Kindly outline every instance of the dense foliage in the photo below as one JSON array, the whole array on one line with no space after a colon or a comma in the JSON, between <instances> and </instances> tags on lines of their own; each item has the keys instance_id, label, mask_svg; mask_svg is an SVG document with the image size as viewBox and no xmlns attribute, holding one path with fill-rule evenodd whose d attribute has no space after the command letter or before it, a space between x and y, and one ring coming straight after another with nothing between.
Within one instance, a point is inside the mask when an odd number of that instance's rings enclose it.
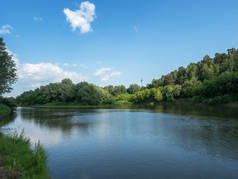
<instances>
[{"instance_id":1,"label":"dense foliage","mask_svg":"<svg viewBox=\"0 0 238 179\"><path fill-rule=\"evenodd\" d=\"M199 102L203 102L211 104L224 103L237 100L238 98L238 72L226 72L217 77L212 78L211 80L207 80L202 83L202 84L195 87L194 88L194 98Z\"/></svg>"},{"instance_id":2,"label":"dense foliage","mask_svg":"<svg viewBox=\"0 0 238 179\"><path fill-rule=\"evenodd\" d=\"M181 67L177 70L173 71L170 73L161 77L160 79L154 79L150 85L148 86L151 87L156 87L170 85L176 85L174 84L182 85L184 86L193 84L197 82L198 81L203 82L204 80L208 80L214 78L212 77L218 76L225 72L231 72L238 71L238 49L231 48L233 49L227 49L228 53L224 53L220 54L221 53L216 53L214 58L212 58L207 55L203 58L203 60L197 63L190 63L186 68L182 67Z\"/></svg>"},{"instance_id":3,"label":"dense foliage","mask_svg":"<svg viewBox=\"0 0 238 179\"><path fill-rule=\"evenodd\" d=\"M45 104L53 102L60 102L67 103L72 102L80 104L89 105L110 104L111 102L111 95L105 90L95 85L87 83L88 82L82 82L74 85L70 79L65 79L61 81L63 82L57 83L52 83L48 85L44 86L42 86L33 91L29 91L25 92L16 98L18 104L23 105Z\"/></svg>"},{"instance_id":4,"label":"dense foliage","mask_svg":"<svg viewBox=\"0 0 238 179\"><path fill-rule=\"evenodd\" d=\"M114 86L110 85L103 88L97 86L86 82L82 82L74 85L70 79L65 79L60 83L53 83L39 88L33 91L24 92L24 93L17 97L17 104L24 105L45 104L54 102L69 103L73 103L85 105L119 104L152 104L159 103L163 101L174 101L181 98L186 98L191 99L196 102L200 102L212 104L219 103L224 103L238 100L238 49L229 49L228 53L216 54L214 58L210 58L209 56L205 56L201 62L189 64L186 68L182 67L168 74L163 76L159 79L153 79L151 84L148 84L147 87L141 87L136 84L132 84L127 88L123 85Z\"/></svg>"},{"instance_id":5,"label":"dense foliage","mask_svg":"<svg viewBox=\"0 0 238 179\"><path fill-rule=\"evenodd\" d=\"M237 91L233 88L237 87L237 81L236 81L238 69L238 49L231 48L233 49L227 49L228 53L216 53L214 58L212 58L207 55L203 58L203 60L197 63L190 63L186 68L182 67L168 74L163 76L159 79L153 79L151 84L147 85L148 88L157 88L164 87L170 85L181 85L181 91L180 98L194 98L196 102L215 103L223 103L237 100Z\"/></svg>"},{"instance_id":6,"label":"dense foliage","mask_svg":"<svg viewBox=\"0 0 238 179\"><path fill-rule=\"evenodd\" d=\"M11 110L7 105L1 104L0 105L0 120L2 117L6 117L9 113L10 115Z\"/></svg>"},{"instance_id":7,"label":"dense foliage","mask_svg":"<svg viewBox=\"0 0 238 179\"><path fill-rule=\"evenodd\" d=\"M2 93L10 92L12 88L11 87L12 84L15 83L16 79L16 67L14 60L13 60L11 55L9 55L8 51L7 51L4 43L2 38L0 36L0 95L4 94Z\"/></svg>"}]
</instances>

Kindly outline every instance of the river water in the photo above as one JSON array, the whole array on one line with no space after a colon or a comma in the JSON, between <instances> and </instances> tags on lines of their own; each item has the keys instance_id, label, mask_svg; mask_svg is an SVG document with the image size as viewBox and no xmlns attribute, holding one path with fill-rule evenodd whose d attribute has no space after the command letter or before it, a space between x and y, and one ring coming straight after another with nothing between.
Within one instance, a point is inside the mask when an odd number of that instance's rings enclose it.
<instances>
[{"instance_id":1,"label":"river water","mask_svg":"<svg viewBox=\"0 0 238 179\"><path fill-rule=\"evenodd\" d=\"M8 132L16 131L21 132L24 128L24 134L31 139L31 143L35 143L39 140L46 152L48 157L48 164L52 178L59 179L92 179L96 178L109 179L126 179L143 178L147 179L170 178L205 178L209 179L230 178L238 178L238 109L232 108L227 109L220 107L181 107L161 106L154 109L81 109L77 108L73 109L53 108L17 108L16 113L12 120L2 128L3 131Z\"/></svg>"}]
</instances>

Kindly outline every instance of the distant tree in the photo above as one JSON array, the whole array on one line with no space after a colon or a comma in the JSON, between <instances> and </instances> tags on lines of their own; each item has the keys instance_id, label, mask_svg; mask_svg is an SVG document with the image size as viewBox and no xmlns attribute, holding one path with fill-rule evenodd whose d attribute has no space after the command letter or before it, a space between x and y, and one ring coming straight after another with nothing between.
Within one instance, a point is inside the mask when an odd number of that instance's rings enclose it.
<instances>
[{"instance_id":1,"label":"distant tree","mask_svg":"<svg viewBox=\"0 0 238 179\"><path fill-rule=\"evenodd\" d=\"M156 88L160 86L162 86L162 84L160 84L160 80L156 79L153 79L151 85L150 84L146 85L150 88Z\"/></svg>"},{"instance_id":2,"label":"distant tree","mask_svg":"<svg viewBox=\"0 0 238 179\"><path fill-rule=\"evenodd\" d=\"M139 91L140 90L140 86L136 84L131 84L127 90L127 91L129 94L133 94Z\"/></svg>"},{"instance_id":3,"label":"distant tree","mask_svg":"<svg viewBox=\"0 0 238 179\"><path fill-rule=\"evenodd\" d=\"M178 70L176 84L181 84L179 85L183 84L186 79L185 78L186 72L184 67L180 67Z\"/></svg>"},{"instance_id":4,"label":"distant tree","mask_svg":"<svg viewBox=\"0 0 238 179\"><path fill-rule=\"evenodd\" d=\"M105 86L103 89L107 91L111 94L113 95L114 91L114 89L113 85L107 85L109 86Z\"/></svg>"},{"instance_id":5,"label":"distant tree","mask_svg":"<svg viewBox=\"0 0 238 179\"><path fill-rule=\"evenodd\" d=\"M73 80L67 79L63 79L61 83L60 84L60 97L61 101L65 102L69 102L73 100L72 99L74 96L74 90L73 92L74 88L73 87L74 85L72 81Z\"/></svg>"},{"instance_id":6,"label":"distant tree","mask_svg":"<svg viewBox=\"0 0 238 179\"><path fill-rule=\"evenodd\" d=\"M127 90L125 86L123 85L119 85L114 87L113 95L115 95L115 96L120 94L124 94L127 93Z\"/></svg>"},{"instance_id":7,"label":"distant tree","mask_svg":"<svg viewBox=\"0 0 238 179\"><path fill-rule=\"evenodd\" d=\"M16 65L11 55L7 52L4 42L3 43L3 38L0 37L0 95L5 94L3 93L9 92L12 90L11 85L15 83L17 78L16 77Z\"/></svg>"},{"instance_id":8,"label":"distant tree","mask_svg":"<svg viewBox=\"0 0 238 179\"><path fill-rule=\"evenodd\" d=\"M110 100L110 95L108 92L101 88L95 85L86 83L87 82L83 82L76 85L77 89L76 94L76 102L84 104L94 105L98 105L104 103L106 100L107 104Z\"/></svg>"}]
</instances>

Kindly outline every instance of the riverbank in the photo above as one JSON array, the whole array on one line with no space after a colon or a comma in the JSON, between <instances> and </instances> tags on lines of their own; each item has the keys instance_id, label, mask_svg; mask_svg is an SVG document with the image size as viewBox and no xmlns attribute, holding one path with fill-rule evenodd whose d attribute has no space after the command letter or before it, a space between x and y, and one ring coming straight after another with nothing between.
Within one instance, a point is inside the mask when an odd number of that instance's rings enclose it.
<instances>
[{"instance_id":1,"label":"riverbank","mask_svg":"<svg viewBox=\"0 0 238 179\"><path fill-rule=\"evenodd\" d=\"M170 106L168 105L179 106L199 106L197 107L205 106L203 107L222 106L232 108L238 108L238 103L237 101L235 102L220 104L216 104L210 105L212 104L201 103L195 102L191 99L179 99L177 100L172 101L168 102L164 101L158 103L150 102L142 104L133 104L129 102L127 103L120 103L110 104L104 105L106 104L98 105L86 105L75 103L67 103L57 102L53 103L41 104L29 106L24 106L27 107L33 107L52 108L148 108L152 107L153 108L161 105L165 105Z\"/></svg>"},{"instance_id":2,"label":"riverbank","mask_svg":"<svg viewBox=\"0 0 238 179\"><path fill-rule=\"evenodd\" d=\"M10 107L6 106L8 105L0 104L0 120L4 120L2 119L6 117L11 113L11 111Z\"/></svg>"},{"instance_id":3,"label":"riverbank","mask_svg":"<svg viewBox=\"0 0 238 179\"><path fill-rule=\"evenodd\" d=\"M104 105L106 104L96 105L87 105L76 103L68 103L56 102L54 103L41 104L33 105L29 106L32 107L37 107L54 108L129 108L133 106L133 105L129 103L127 104L110 104Z\"/></svg>"},{"instance_id":4,"label":"riverbank","mask_svg":"<svg viewBox=\"0 0 238 179\"><path fill-rule=\"evenodd\" d=\"M0 178L6 179L11 178L34 179L45 179L50 178L48 173L47 162L47 158L45 153L43 149L39 143L35 145L36 146L31 150L31 145L29 139L25 138L22 134L18 135L18 134L7 135L0 133ZM12 111L7 105L0 104L0 127L11 121L10 115Z\"/></svg>"},{"instance_id":5,"label":"riverbank","mask_svg":"<svg viewBox=\"0 0 238 179\"><path fill-rule=\"evenodd\" d=\"M39 143L35 145L34 149L32 150L31 148L29 139L25 138L22 134L18 135L19 134L10 135L12 136L0 134L0 178L11 178L34 179L34 178L41 179L45 179L50 178L48 173L48 169L46 164L47 160L47 158L43 149Z\"/></svg>"}]
</instances>

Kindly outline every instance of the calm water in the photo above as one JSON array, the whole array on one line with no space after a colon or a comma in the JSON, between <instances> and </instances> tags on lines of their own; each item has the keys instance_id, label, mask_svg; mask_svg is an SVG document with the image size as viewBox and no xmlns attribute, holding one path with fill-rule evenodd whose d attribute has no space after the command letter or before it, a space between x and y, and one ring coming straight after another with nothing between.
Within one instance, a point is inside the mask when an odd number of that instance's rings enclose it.
<instances>
[{"instance_id":1,"label":"calm water","mask_svg":"<svg viewBox=\"0 0 238 179\"><path fill-rule=\"evenodd\" d=\"M173 107L163 106L156 109L73 109L55 109L33 108L17 108L16 115L12 121L4 126L2 130L5 132L20 131L23 129L26 136L30 137L32 142L36 142L39 140L46 150L48 157L48 162L51 176L56 179L89 179L94 178L111 179L156 178L206 178L210 179L229 178L238 178L238 109L210 108L191 108Z\"/></svg>"}]
</instances>

